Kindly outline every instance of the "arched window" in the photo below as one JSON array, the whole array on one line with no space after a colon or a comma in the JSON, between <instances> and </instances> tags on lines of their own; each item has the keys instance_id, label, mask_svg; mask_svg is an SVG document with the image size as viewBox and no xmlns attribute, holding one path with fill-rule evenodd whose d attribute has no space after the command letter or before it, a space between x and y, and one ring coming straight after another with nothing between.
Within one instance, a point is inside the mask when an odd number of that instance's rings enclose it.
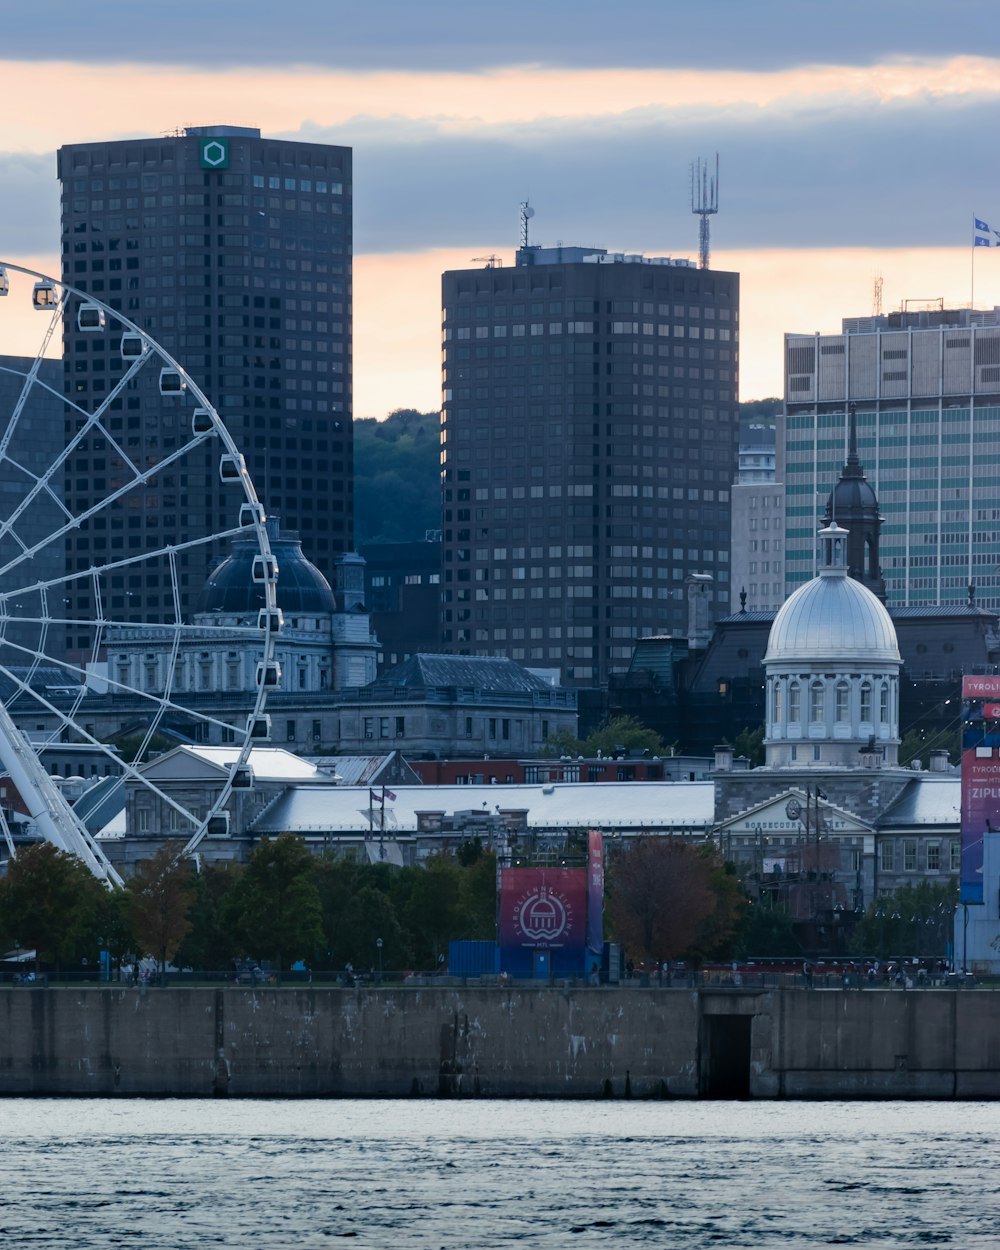
<instances>
[{"instance_id":1,"label":"arched window","mask_svg":"<svg viewBox=\"0 0 1000 1250\"><path fill-rule=\"evenodd\" d=\"M782 717L782 689L780 681L775 680L772 691L772 720L774 724L780 724Z\"/></svg>"},{"instance_id":2,"label":"arched window","mask_svg":"<svg viewBox=\"0 0 1000 1250\"><path fill-rule=\"evenodd\" d=\"M801 690L798 682L792 682L789 687L788 708L788 719L790 723L799 723L801 715Z\"/></svg>"},{"instance_id":3,"label":"arched window","mask_svg":"<svg viewBox=\"0 0 1000 1250\"><path fill-rule=\"evenodd\" d=\"M822 681L817 680L810 685L810 720L814 723L822 723L825 719L825 688Z\"/></svg>"},{"instance_id":4,"label":"arched window","mask_svg":"<svg viewBox=\"0 0 1000 1250\"><path fill-rule=\"evenodd\" d=\"M872 688L871 683L866 681L860 686L860 720L863 722L871 722L872 718Z\"/></svg>"},{"instance_id":5,"label":"arched window","mask_svg":"<svg viewBox=\"0 0 1000 1250\"><path fill-rule=\"evenodd\" d=\"M880 686L880 719L883 724L888 724L889 720L889 687L887 682L882 682Z\"/></svg>"},{"instance_id":6,"label":"arched window","mask_svg":"<svg viewBox=\"0 0 1000 1250\"><path fill-rule=\"evenodd\" d=\"M850 717L850 690L847 681L841 681L836 684L835 692L836 722L841 723L849 722Z\"/></svg>"}]
</instances>

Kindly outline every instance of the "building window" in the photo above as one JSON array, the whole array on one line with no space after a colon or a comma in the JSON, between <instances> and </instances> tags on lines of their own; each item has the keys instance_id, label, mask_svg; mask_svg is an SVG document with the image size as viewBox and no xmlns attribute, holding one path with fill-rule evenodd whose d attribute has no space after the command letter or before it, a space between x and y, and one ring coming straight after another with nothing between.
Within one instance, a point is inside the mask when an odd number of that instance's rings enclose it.
<instances>
[{"instance_id":1,"label":"building window","mask_svg":"<svg viewBox=\"0 0 1000 1250\"><path fill-rule=\"evenodd\" d=\"M904 872L915 872L917 869L917 843L915 839L906 839L903 843L903 863L902 867Z\"/></svg>"},{"instance_id":2,"label":"building window","mask_svg":"<svg viewBox=\"0 0 1000 1250\"><path fill-rule=\"evenodd\" d=\"M473 719L470 715L465 718L465 735L471 737L473 734Z\"/></svg>"},{"instance_id":3,"label":"building window","mask_svg":"<svg viewBox=\"0 0 1000 1250\"><path fill-rule=\"evenodd\" d=\"M148 808L139 808L137 811L137 824L138 832L145 833L149 831L150 823L150 813Z\"/></svg>"},{"instance_id":4,"label":"building window","mask_svg":"<svg viewBox=\"0 0 1000 1250\"><path fill-rule=\"evenodd\" d=\"M836 687L836 721L843 724L849 720L849 687L847 682L839 682Z\"/></svg>"},{"instance_id":5,"label":"building window","mask_svg":"<svg viewBox=\"0 0 1000 1250\"><path fill-rule=\"evenodd\" d=\"M368 740L373 739L374 737L374 717L366 716L363 720L363 737Z\"/></svg>"},{"instance_id":6,"label":"building window","mask_svg":"<svg viewBox=\"0 0 1000 1250\"><path fill-rule=\"evenodd\" d=\"M390 737L389 728L389 716L381 716L379 719L379 739L386 739Z\"/></svg>"},{"instance_id":7,"label":"building window","mask_svg":"<svg viewBox=\"0 0 1000 1250\"><path fill-rule=\"evenodd\" d=\"M290 719L286 721L286 741L290 742L294 742L296 738L296 723L294 719Z\"/></svg>"},{"instance_id":8,"label":"building window","mask_svg":"<svg viewBox=\"0 0 1000 1250\"><path fill-rule=\"evenodd\" d=\"M315 718L312 722L312 740L315 742L320 741L322 737L321 728L321 721Z\"/></svg>"},{"instance_id":9,"label":"building window","mask_svg":"<svg viewBox=\"0 0 1000 1250\"><path fill-rule=\"evenodd\" d=\"M894 872L896 867L895 844L893 841L881 841L879 848L879 870L885 872Z\"/></svg>"},{"instance_id":10,"label":"building window","mask_svg":"<svg viewBox=\"0 0 1000 1250\"><path fill-rule=\"evenodd\" d=\"M926 852L926 867L928 871L940 872L941 866L941 848L939 844L933 843L927 845Z\"/></svg>"},{"instance_id":11,"label":"building window","mask_svg":"<svg viewBox=\"0 0 1000 1250\"><path fill-rule=\"evenodd\" d=\"M888 683L883 682L880 687L880 722L887 725L889 721L889 690Z\"/></svg>"},{"instance_id":12,"label":"building window","mask_svg":"<svg viewBox=\"0 0 1000 1250\"><path fill-rule=\"evenodd\" d=\"M405 716L395 716L395 735L397 738L401 738L405 736Z\"/></svg>"},{"instance_id":13,"label":"building window","mask_svg":"<svg viewBox=\"0 0 1000 1250\"><path fill-rule=\"evenodd\" d=\"M772 694L772 719L775 724L780 723L782 718L782 709L781 686L779 681L774 682Z\"/></svg>"},{"instance_id":14,"label":"building window","mask_svg":"<svg viewBox=\"0 0 1000 1250\"><path fill-rule=\"evenodd\" d=\"M789 697L788 718L790 723L798 723L800 719L800 714L801 694L800 687L798 682L792 682L789 687Z\"/></svg>"},{"instance_id":15,"label":"building window","mask_svg":"<svg viewBox=\"0 0 1000 1250\"><path fill-rule=\"evenodd\" d=\"M822 723L825 718L825 690L822 681L815 681L810 688L810 720L814 723Z\"/></svg>"},{"instance_id":16,"label":"building window","mask_svg":"<svg viewBox=\"0 0 1000 1250\"><path fill-rule=\"evenodd\" d=\"M949 870L952 872L959 872L961 868L961 845L959 840L954 840L950 843Z\"/></svg>"},{"instance_id":17,"label":"building window","mask_svg":"<svg viewBox=\"0 0 1000 1250\"><path fill-rule=\"evenodd\" d=\"M863 722L871 722L872 716L872 688L870 682L864 682L860 688L860 720Z\"/></svg>"}]
</instances>

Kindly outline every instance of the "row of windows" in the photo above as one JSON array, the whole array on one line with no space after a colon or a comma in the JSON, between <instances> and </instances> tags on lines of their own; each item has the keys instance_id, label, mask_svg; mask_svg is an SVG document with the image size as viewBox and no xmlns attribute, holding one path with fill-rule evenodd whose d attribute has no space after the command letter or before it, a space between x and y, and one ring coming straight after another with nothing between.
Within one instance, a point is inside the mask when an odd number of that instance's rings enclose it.
<instances>
[{"instance_id":1,"label":"row of windows","mask_svg":"<svg viewBox=\"0 0 1000 1250\"><path fill-rule=\"evenodd\" d=\"M784 682L779 679L772 683L772 722L779 725L785 720L784 711L787 696L787 723L800 723L803 711L803 686L799 681ZM888 682L873 683L865 680L859 687L859 718L862 723L873 723L873 697L877 697L879 705L879 720L884 724L889 722L890 704L890 691ZM808 720L813 723L826 723L830 692L827 682L817 679L806 686L808 702ZM835 722L848 723L851 718L851 687L847 681L839 681L834 685L832 706Z\"/></svg>"},{"instance_id":2,"label":"row of windows","mask_svg":"<svg viewBox=\"0 0 1000 1250\"><path fill-rule=\"evenodd\" d=\"M917 839L885 840L879 841L879 869L883 872L915 872L921 870L920 857L920 844ZM961 868L961 846L959 840L951 840L945 844L930 841L924 845L924 869L931 872L940 871L959 872Z\"/></svg>"}]
</instances>

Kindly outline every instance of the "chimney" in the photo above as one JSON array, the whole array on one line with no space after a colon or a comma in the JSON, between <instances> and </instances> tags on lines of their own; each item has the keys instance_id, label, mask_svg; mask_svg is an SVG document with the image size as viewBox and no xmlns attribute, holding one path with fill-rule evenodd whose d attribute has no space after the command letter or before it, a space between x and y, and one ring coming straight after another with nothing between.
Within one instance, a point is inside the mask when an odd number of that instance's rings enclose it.
<instances>
[{"instance_id":1,"label":"chimney","mask_svg":"<svg viewBox=\"0 0 1000 1250\"><path fill-rule=\"evenodd\" d=\"M712 637L712 590L714 582L712 575L693 573L687 576L685 580L688 606L688 644L692 651L707 649Z\"/></svg>"},{"instance_id":2,"label":"chimney","mask_svg":"<svg viewBox=\"0 0 1000 1250\"><path fill-rule=\"evenodd\" d=\"M949 771L948 751L941 749L937 749L929 752L929 770L933 772L945 772Z\"/></svg>"},{"instance_id":3,"label":"chimney","mask_svg":"<svg viewBox=\"0 0 1000 1250\"><path fill-rule=\"evenodd\" d=\"M714 767L715 771L732 771L734 759L734 748L728 744L722 744L714 746Z\"/></svg>"}]
</instances>

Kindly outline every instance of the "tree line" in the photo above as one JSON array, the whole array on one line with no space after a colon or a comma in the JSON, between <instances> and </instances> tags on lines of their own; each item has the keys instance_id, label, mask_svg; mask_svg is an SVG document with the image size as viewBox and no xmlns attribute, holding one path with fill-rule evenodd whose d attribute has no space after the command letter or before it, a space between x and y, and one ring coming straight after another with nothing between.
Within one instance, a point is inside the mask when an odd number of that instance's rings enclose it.
<instances>
[{"instance_id":1,"label":"tree line","mask_svg":"<svg viewBox=\"0 0 1000 1250\"><path fill-rule=\"evenodd\" d=\"M421 865L402 867L312 855L301 838L285 835L259 841L246 863L205 863L199 872L167 847L141 864L122 890L108 891L77 858L43 842L21 850L0 879L0 950L35 950L39 966L57 970L93 963L106 951L113 971L143 958L201 971L230 972L248 960L284 970L301 961L315 971L441 971L450 941L496 939L496 859L474 839L453 854L434 855ZM796 928L786 912L756 898L712 844L649 836L609 849L605 901L605 939L619 942L634 963L690 962L802 955ZM854 926L850 951L866 955L945 954L955 905L954 881L939 885L920 883L876 900Z\"/></svg>"}]
</instances>

